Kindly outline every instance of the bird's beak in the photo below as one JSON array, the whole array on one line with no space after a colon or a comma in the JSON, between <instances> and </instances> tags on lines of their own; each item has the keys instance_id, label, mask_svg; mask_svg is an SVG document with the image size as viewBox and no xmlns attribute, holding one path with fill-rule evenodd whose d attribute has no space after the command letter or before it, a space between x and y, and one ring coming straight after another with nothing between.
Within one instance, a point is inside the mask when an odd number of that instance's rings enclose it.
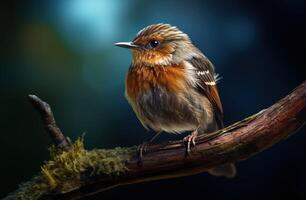
<instances>
[{"instance_id":1,"label":"bird's beak","mask_svg":"<svg viewBox=\"0 0 306 200\"><path fill-rule=\"evenodd\" d=\"M114 45L119 47L128 48L139 48L140 46L135 44L132 42L117 42L119 43L115 43Z\"/></svg>"}]
</instances>

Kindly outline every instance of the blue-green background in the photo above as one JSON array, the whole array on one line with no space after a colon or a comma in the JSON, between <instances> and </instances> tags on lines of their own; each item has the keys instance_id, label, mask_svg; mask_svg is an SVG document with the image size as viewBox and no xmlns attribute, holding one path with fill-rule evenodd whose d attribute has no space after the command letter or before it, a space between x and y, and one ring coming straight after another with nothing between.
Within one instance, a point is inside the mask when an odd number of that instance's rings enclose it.
<instances>
[{"instance_id":1,"label":"blue-green background","mask_svg":"<svg viewBox=\"0 0 306 200\"><path fill-rule=\"evenodd\" d=\"M225 111L225 123L229 124L269 106L282 97L306 78L305 43L306 30L305 15L305 1L301 0L258 1L230 0L183 1L99 0L66 0L24 1L1 1L0 12L0 49L1 53L0 72L0 197L15 189L18 183L28 180L39 170L43 161L48 159L48 148L50 140L43 130L38 114L34 111L26 98L27 94L35 94L49 102L52 107L58 123L66 135L74 139L85 133L86 148L108 148L138 144L152 136L152 132L147 132L139 123L124 97L124 80L131 58L130 51L113 46L114 42L131 40L140 29L150 24L161 22L176 25L190 36L195 45L201 49L215 65L218 73L223 77L219 84L219 88ZM95 199L121 199L129 197L135 199L162 199L168 197L179 199L274 199L289 196L293 199L306 199L306 132L304 127L297 135L246 161L237 163L238 175L235 179L216 178L205 174L188 177L121 187L98 195ZM178 139L183 136L171 136L162 135L159 140Z\"/></svg>"}]
</instances>

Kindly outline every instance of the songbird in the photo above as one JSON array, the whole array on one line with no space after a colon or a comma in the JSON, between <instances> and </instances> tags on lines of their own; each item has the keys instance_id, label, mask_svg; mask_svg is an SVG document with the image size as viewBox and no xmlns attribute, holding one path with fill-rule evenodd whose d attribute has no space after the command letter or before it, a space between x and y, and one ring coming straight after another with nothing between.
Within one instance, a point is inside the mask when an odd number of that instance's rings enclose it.
<instances>
[{"instance_id":1,"label":"songbird","mask_svg":"<svg viewBox=\"0 0 306 200\"><path fill-rule=\"evenodd\" d=\"M120 42L114 44L117 46L131 49L132 53L132 61L126 77L126 96L128 101L142 124L145 128L154 130L156 134L151 141L161 132L174 133L181 133L187 131L192 131L192 133L183 139L187 142L187 152L191 152L191 145L195 146L195 139L198 134L210 133L219 129L223 128L223 110L217 87L218 75L215 73L213 64L208 59L200 50L193 45L188 35L178 29L177 27L166 24L159 23L148 26L139 31L134 39L130 42ZM210 174L217 176L234 177L236 173L235 164L229 163L209 170Z\"/></svg>"}]
</instances>

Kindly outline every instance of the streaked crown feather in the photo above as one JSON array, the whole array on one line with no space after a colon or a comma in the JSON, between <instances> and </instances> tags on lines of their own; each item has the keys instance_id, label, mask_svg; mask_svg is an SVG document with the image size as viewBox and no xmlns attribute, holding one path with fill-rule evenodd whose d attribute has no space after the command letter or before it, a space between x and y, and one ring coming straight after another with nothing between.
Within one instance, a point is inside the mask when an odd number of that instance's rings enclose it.
<instances>
[{"instance_id":1,"label":"streaked crown feather","mask_svg":"<svg viewBox=\"0 0 306 200\"><path fill-rule=\"evenodd\" d=\"M178 28L169 24L157 23L159 24L156 24L150 25L146 27L139 31L133 41L136 41L141 38L152 37L157 37L162 38L165 40L189 40L189 39L188 35L179 30Z\"/></svg>"}]
</instances>

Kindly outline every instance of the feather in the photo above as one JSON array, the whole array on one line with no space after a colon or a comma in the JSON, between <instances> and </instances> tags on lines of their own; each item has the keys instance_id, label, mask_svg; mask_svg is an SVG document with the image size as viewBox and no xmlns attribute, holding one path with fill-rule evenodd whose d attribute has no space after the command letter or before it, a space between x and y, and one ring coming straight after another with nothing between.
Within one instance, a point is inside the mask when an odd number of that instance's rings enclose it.
<instances>
[{"instance_id":1,"label":"feather","mask_svg":"<svg viewBox=\"0 0 306 200\"><path fill-rule=\"evenodd\" d=\"M197 57L192 57L188 62L193 66L196 71L195 75L197 76L197 91L202 94L206 96L209 100L213 107L216 115L216 120L219 127L220 128L224 127L223 126L223 109L217 87L217 81L220 80L219 75L214 73L214 67L212 64L205 56L202 55Z\"/></svg>"}]
</instances>

